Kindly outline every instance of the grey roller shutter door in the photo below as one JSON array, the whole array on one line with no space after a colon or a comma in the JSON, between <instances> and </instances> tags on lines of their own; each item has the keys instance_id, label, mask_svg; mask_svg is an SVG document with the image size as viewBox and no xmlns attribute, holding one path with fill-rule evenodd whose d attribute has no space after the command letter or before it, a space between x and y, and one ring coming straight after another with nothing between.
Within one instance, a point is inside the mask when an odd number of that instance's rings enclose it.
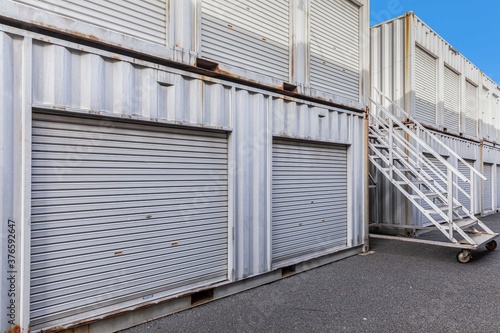
<instances>
[{"instance_id":1,"label":"grey roller shutter door","mask_svg":"<svg viewBox=\"0 0 500 333\"><path fill-rule=\"evenodd\" d=\"M272 193L272 261L275 266L281 262L295 259L340 246L346 246L347 228L347 152L345 146L324 145L275 140L273 144Z\"/></svg>"},{"instance_id":2,"label":"grey roller shutter door","mask_svg":"<svg viewBox=\"0 0 500 333\"><path fill-rule=\"evenodd\" d=\"M311 66L310 73L311 87L318 90L334 94L338 96L357 101L359 100L360 60L359 45L360 41L359 6L348 0L311 0L310 21L311 36L310 41L310 56Z\"/></svg>"},{"instance_id":3,"label":"grey roller shutter door","mask_svg":"<svg viewBox=\"0 0 500 333\"><path fill-rule=\"evenodd\" d=\"M492 169L493 165L492 164L484 163L483 170L483 175L488 178L487 179L486 181L483 181L483 212L487 212L492 210L493 209L492 204Z\"/></svg>"},{"instance_id":4,"label":"grey roller shutter door","mask_svg":"<svg viewBox=\"0 0 500 333\"><path fill-rule=\"evenodd\" d=\"M167 13L165 0L144 0L140 1L122 0L84 0L16 0L19 2L41 9L68 17L137 38L166 46L166 21Z\"/></svg>"},{"instance_id":5,"label":"grey roller shutter door","mask_svg":"<svg viewBox=\"0 0 500 333\"><path fill-rule=\"evenodd\" d=\"M436 121L437 80L436 59L419 47L416 47L415 62L415 90L416 98L415 105L416 119L425 124L435 125Z\"/></svg>"},{"instance_id":6,"label":"grey roller shutter door","mask_svg":"<svg viewBox=\"0 0 500 333\"><path fill-rule=\"evenodd\" d=\"M459 132L460 107L460 76L449 68L445 66L444 71L444 127L450 131Z\"/></svg>"},{"instance_id":7,"label":"grey roller shutter door","mask_svg":"<svg viewBox=\"0 0 500 333\"><path fill-rule=\"evenodd\" d=\"M473 213L472 210L470 199L464 194L460 191L458 191L457 196L458 200L469 212ZM470 178L470 174L471 172L469 167L463 163L459 161L458 164L458 169L462 174L468 178ZM460 187L470 196L470 183L467 183L463 181L457 177L457 182ZM465 160L470 166L474 166L475 161L473 160L469 160Z\"/></svg>"},{"instance_id":8,"label":"grey roller shutter door","mask_svg":"<svg viewBox=\"0 0 500 333\"><path fill-rule=\"evenodd\" d=\"M241 1L237 0L201 0L202 19L201 38L202 56L213 61L252 71L288 82L289 72L289 0L262 1L254 0Z\"/></svg>"},{"instance_id":9,"label":"grey roller shutter door","mask_svg":"<svg viewBox=\"0 0 500 333\"><path fill-rule=\"evenodd\" d=\"M446 176L447 172L447 169L445 165L441 163L438 159L431 155L425 154L425 155L429 160L434 165ZM432 223L428 218L422 215L423 226L431 225ZM438 179L436 175L427 167L424 167L424 169L433 179ZM422 205L426 210L432 208L426 202L422 200ZM440 216L436 214L431 214L432 217L438 221L443 220ZM444 204L437 199L433 198L434 202L437 206L441 206ZM446 183L440 180L437 180L440 186L446 189ZM446 161L447 158L448 157L442 156Z\"/></svg>"},{"instance_id":10,"label":"grey roller shutter door","mask_svg":"<svg viewBox=\"0 0 500 333\"><path fill-rule=\"evenodd\" d=\"M78 321L142 303L160 296L166 296L227 279L228 200L227 187L227 139L225 133L220 133L54 116L35 114L33 122L32 166L31 266L31 329L41 329Z\"/></svg>"},{"instance_id":11,"label":"grey roller shutter door","mask_svg":"<svg viewBox=\"0 0 500 333\"><path fill-rule=\"evenodd\" d=\"M466 82L466 97L465 118L466 116L465 125L465 129L464 133L469 136L476 137L477 131L477 114L478 110L477 105L477 87L470 83L471 82Z\"/></svg>"}]
</instances>

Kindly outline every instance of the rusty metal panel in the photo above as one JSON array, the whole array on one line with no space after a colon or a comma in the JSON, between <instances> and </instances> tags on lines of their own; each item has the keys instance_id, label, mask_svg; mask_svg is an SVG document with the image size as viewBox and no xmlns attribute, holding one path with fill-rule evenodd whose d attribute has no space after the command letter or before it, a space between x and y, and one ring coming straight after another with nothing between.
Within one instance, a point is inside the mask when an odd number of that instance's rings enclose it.
<instances>
[{"instance_id":1,"label":"rusty metal panel","mask_svg":"<svg viewBox=\"0 0 500 333\"><path fill-rule=\"evenodd\" d=\"M253 0L243 2L234 0L225 1L217 0L201 0L201 56L210 60L266 75L288 82L289 78L289 13L289 0L276 0L263 3L259 1Z\"/></svg>"},{"instance_id":2,"label":"rusty metal panel","mask_svg":"<svg viewBox=\"0 0 500 333\"><path fill-rule=\"evenodd\" d=\"M159 298L226 280L228 272L228 154L226 133L221 133L112 122L105 118L89 119L34 114L32 152L31 279L31 330L37 330L67 324Z\"/></svg>"},{"instance_id":3,"label":"rusty metal panel","mask_svg":"<svg viewBox=\"0 0 500 333\"><path fill-rule=\"evenodd\" d=\"M73 109L114 116L160 122L209 127L228 128L230 120L229 116L232 91L230 86L217 83L208 82L185 75L172 73L106 56L78 50L68 47L41 42L34 42L33 47L34 58L33 69L33 102L39 106L56 107L60 110Z\"/></svg>"},{"instance_id":4,"label":"rusty metal panel","mask_svg":"<svg viewBox=\"0 0 500 333\"><path fill-rule=\"evenodd\" d=\"M167 24L166 23L167 13L166 6L167 2L163 0L122 1L118 0L110 0L102 1L90 0L82 1L68 0L64 1L52 0L15 0L42 10L54 13L80 21L121 33L147 41L163 45L166 45Z\"/></svg>"},{"instance_id":5,"label":"rusty metal panel","mask_svg":"<svg viewBox=\"0 0 500 333\"><path fill-rule=\"evenodd\" d=\"M347 172L347 151L346 146L336 146L275 139L273 143L272 166L272 260L273 266L278 266L284 262L300 261L302 257L329 250L333 251L337 247L347 247L348 205Z\"/></svg>"},{"instance_id":6,"label":"rusty metal panel","mask_svg":"<svg viewBox=\"0 0 500 333\"><path fill-rule=\"evenodd\" d=\"M311 88L321 91L325 91L350 100L358 101L360 97L360 6L348 0L334 0L330 1L316 0L311 0L310 23L310 59L311 65L310 74Z\"/></svg>"},{"instance_id":7,"label":"rusty metal panel","mask_svg":"<svg viewBox=\"0 0 500 333\"><path fill-rule=\"evenodd\" d=\"M351 114L344 112L340 109L315 106L309 104L275 98L272 100L273 106L273 135L308 140L314 140L341 143L349 143L352 133L351 123L357 121Z\"/></svg>"}]
</instances>

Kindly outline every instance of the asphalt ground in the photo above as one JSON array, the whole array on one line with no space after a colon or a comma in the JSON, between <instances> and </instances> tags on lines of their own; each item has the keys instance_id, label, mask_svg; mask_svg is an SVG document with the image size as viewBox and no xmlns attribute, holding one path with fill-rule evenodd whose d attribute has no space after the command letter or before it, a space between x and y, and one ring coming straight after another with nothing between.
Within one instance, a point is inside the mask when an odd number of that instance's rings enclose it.
<instances>
[{"instance_id":1,"label":"asphalt ground","mask_svg":"<svg viewBox=\"0 0 500 333\"><path fill-rule=\"evenodd\" d=\"M355 256L266 285L206 304L122 331L126 333L168 332L239 332L382 332L444 332L463 332L500 333L500 247L491 253L483 247L473 253L473 258L468 264L459 264L456 259L457 249L387 240L371 240L371 254ZM495 231L500 231L500 213L482 219Z\"/></svg>"}]
</instances>

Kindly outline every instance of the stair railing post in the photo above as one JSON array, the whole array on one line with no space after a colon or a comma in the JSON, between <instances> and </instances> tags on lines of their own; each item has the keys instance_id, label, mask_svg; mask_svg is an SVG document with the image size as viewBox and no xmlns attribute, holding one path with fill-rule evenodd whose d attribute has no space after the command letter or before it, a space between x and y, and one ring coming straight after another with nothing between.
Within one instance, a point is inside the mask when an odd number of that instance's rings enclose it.
<instances>
[{"instance_id":1,"label":"stair railing post","mask_svg":"<svg viewBox=\"0 0 500 333\"><path fill-rule=\"evenodd\" d=\"M447 168L447 186L448 208L449 230L449 237L451 241L453 238L453 174L451 169Z\"/></svg>"}]
</instances>

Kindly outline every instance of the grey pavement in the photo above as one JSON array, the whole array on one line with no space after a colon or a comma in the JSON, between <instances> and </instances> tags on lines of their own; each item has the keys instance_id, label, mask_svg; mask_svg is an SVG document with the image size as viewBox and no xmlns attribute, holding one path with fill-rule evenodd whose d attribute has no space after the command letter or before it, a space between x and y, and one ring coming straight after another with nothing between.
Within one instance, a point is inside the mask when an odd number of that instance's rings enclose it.
<instances>
[{"instance_id":1,"label":"grey pavement","mask_svg":"<svg viewBox=\"0 0 500 333\"><path fill-rule=\"evenodd\" d=\"M122 331L123 333L180 332L346 332L463 332L500 333L500 248L490 253L483 248L474 252L472 261L462 265L455 260L456 249L385 240L371 240L372 254L364 256L359 255L315 269L269 284ZM483 219L493 230L500 231L500 213Z\"/></svg>"}]
</instances>

